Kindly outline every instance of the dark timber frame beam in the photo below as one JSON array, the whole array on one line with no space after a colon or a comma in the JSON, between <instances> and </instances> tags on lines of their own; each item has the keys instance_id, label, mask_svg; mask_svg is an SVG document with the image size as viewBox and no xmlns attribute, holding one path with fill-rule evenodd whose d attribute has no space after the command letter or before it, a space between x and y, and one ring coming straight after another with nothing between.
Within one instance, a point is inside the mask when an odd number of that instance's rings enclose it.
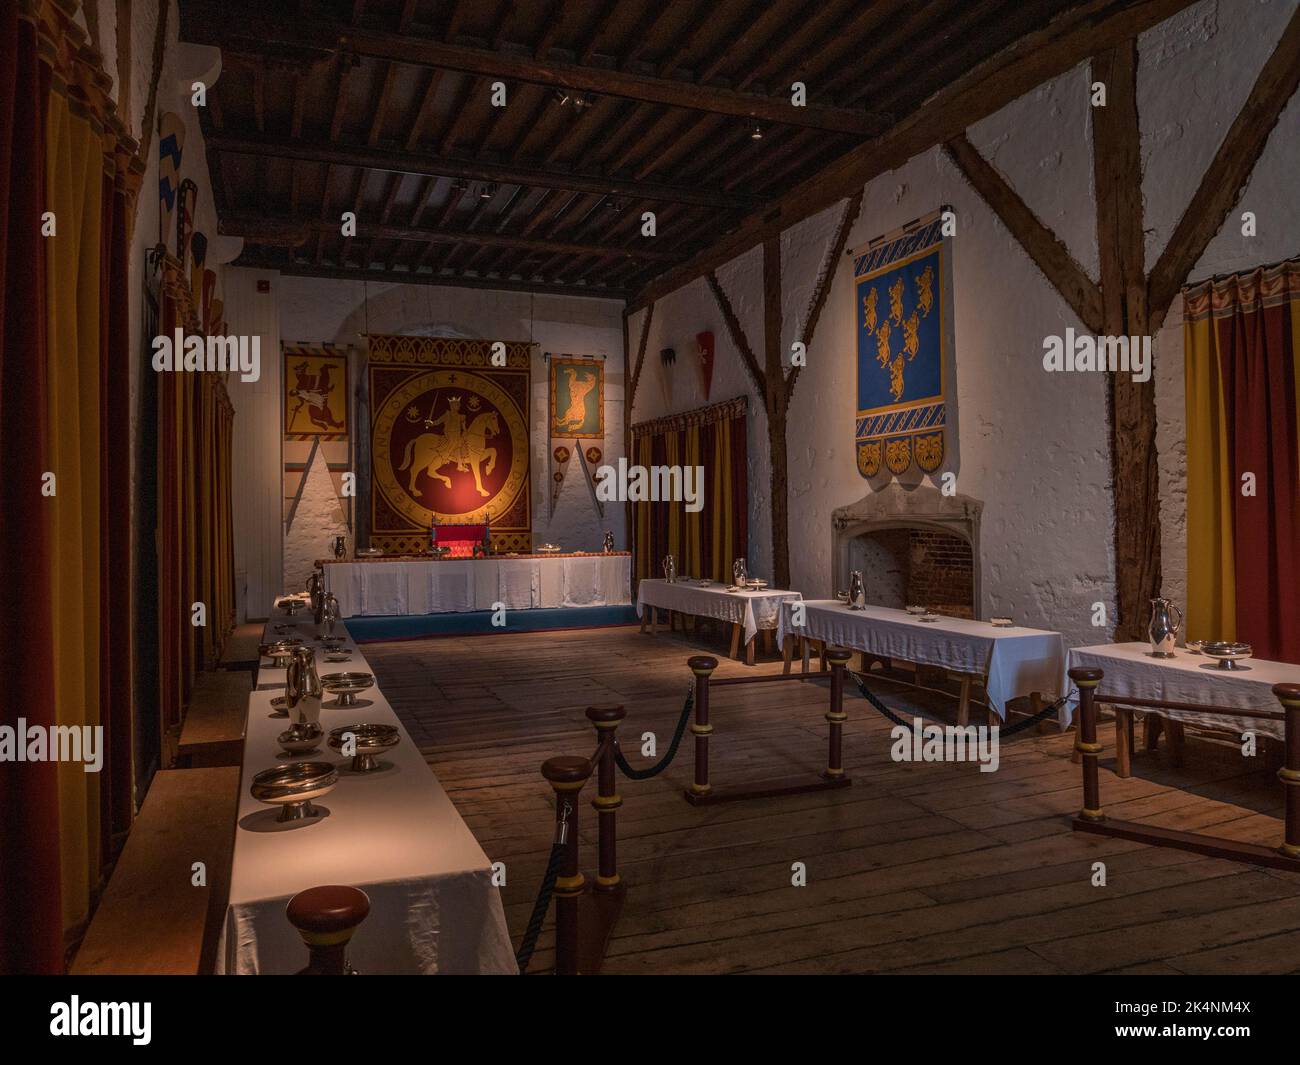
<instances>
[{"instance_id":1,"label":"dark timber frame beam","mask_svg":"<svg viewBox=\"0 0 1300 1065\"><path fill-rule=\"evenodd\" d=\"M1288 101L1300 86L1300 10L1294 12L1277 45L1261 71L1243 107L1225 137L1169 241L1152 270L1147 290L1151 328L1158 331L1177 292L1233 209Z\"/></svg>"},{"instance_id":2,"label":"dark timber frame beam","mask_svg":"<svg viewBox=\"0 0 1300 1065\"><path fill-rule=\"evenodd\" d=\"M1190 6L1196 0L1088 0L1064 11L1043 28L1019 39L930 97L922 106L883 134L861 144L798 185L768 207L744 220L736 230L693 259L646 282L631 302L634 310L696 279L796 223L823 210L912 157L953 138L1038 85L1069 70L1081 62L1128 39Z\"/></svg>"},{"instance_id":3,"label":"dark timber frame beam","mask_svg":"<svg viewBox=\"0 0 1300 1065\"><path fill-rule=\"evenodd\" d=\"M494 162L419 151L410 152L397 149L349 145L269 135L215 131L205 138L206 150L304 161L423 176L438 176L541 188L552 188L602 195L624 196L726 209L754 208L756 201L737 195L710 191L706 188L649 181L639 181L579 171Z\"/></svg>"},{"instance_id":4,"label":"dark timber frame beam","mask_svg":"<svg viewBox=\"0 0 1300 1065\"><path fill-rule=\"evenodd\" d=\"M1106 104L1092 108L1094 177L1103 315L1101 335L1149 337L1144 256L1142 179L1139 124L1136 96L1137 50L1135 37L1093 58L1091 82L1105 85ZM1117 614L1114 638L1121 642L1143 638L1150 600L1160 594L1161 552L1154 374L1145 382L1134 381L1131 374L1120 371L1107 376L1114 525L1115 593Z\"/></svg>"},{"instance_id":5,"label":"dark timber frame beam","mask_svg":"<svg viewBox=\"0 0 1300 1065\"><path fill-rule=\"evenodd\" d=\"M1061 295L1088 329L1095 334L1104 334L1101 291L1054 233L1036 216L993 165L987 161L963 134L947 142L945 149L947 155Z\"/></svg>"},{"instance_id":6,"label":"dark timber frame beam","mask_svg":"<svg viewBox=\"0 0 1300 1065\"><path fill-rule=\"evenodd\" d=\"M185 40L214 45L246 55L263 56L286 50L326 56L332 52L345 52L371 59L449 70L475 76L521 82L793 126L801 126L865 137L880 133L886 120L859 108L843 108L816 104L794 107L786 96L773 96L636 73L628 69L591 66L549 59L536 55L477 48L319 19L291 20L229 11L214 4L186 4Z\"/></svg>"}]
</instances>

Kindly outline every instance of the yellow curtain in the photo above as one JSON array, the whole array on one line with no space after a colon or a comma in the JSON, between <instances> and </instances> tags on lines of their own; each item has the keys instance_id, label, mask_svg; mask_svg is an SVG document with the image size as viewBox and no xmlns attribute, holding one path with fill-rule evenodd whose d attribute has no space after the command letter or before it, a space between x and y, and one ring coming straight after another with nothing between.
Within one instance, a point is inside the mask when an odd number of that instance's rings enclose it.
<instances>
[{"instance_id":1,"label":"yellow curtain","mask_svg":"<svg viewBox=\"0 0 1300 1065\"><path fill-rule=\"evenodd\" d=\"M683 548L686 570L688 574L699 577L710 576L713 571L705 572L702 548L702 520L703 510L693 513L689 511L684 512L685 531L685 542ZM684 434L684 444L685 450L684 467L691 470L702 466L700 452L700 428L696 423L686 426Z\"/></svg>"},{"instance_id":2,"label":"yellow curtain","mask_svg":"<svg viewBox=\"0 0 1300 1065\"><path fill-rule=\"evenodd\" d=\"M1213 317L1208 313L1184 320L1187 500L1187 557L1188 579L1186 631L1192 638L1234 640L1236 635L1232 480L1217 331Z\"/></svg>"},{"instance_id":3,"label":"yellow curtain","mask_svg":"<svg viewBox=\"0 0 1300 1065\"><path fill-rule=\"evenodd\" d=\"M636 544L648 546L651 542L651 508L649 502L635 502ZM648 469L652 464L652 441L650 435L643 435L636 443L637 456L636 460L638 464ZM637 579L651 578L656 575L654 571L655 561L645 549L637 552Z\"/></svg>"},{"instance_id":4,"label":"yellow curtain","mask_svg":"<svg viewBox=\"0 0 1300 1065\"><path fill-rule=\"evenodd\" d=\"M54 615L53 650L57 723L64 726L100 725L100 537L99 456L101 271L101 226L104 160L102 134L67 96L52 92L47 120L46 196L57 227L47 246L47 293L49 372L48 410L52 469L58 472L52 519L53 566L51 593ZM65 928L84 921L100 869L100 780L73 761L59 766L62 896Z\"/></svg>"}]
</instances>

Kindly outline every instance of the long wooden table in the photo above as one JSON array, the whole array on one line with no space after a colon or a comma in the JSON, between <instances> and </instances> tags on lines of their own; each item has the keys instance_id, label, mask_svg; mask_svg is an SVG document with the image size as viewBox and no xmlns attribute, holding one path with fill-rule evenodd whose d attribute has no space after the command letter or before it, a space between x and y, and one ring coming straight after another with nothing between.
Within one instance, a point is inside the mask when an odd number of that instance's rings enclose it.
<instances>
[{"instance_id":1,"label":"long wooden table","mask_svg":"<svg viewBox=\"0 0 1300 1065\"><path fill-rule=\"evenodd\" d=\"M661 579L643 579L638 583L637 610L645 632L648 619L651 636L657 634L659 608L668 610L670 628L675 614L714 619L731 625L731 657L738 657L743 642L746 664L753 665L755 657L755 643L761 632L768 641L778 627L780 609L784 603L800 600L802 595L795 591L772 589L733 591L723 583L682 577L671 583Z\"/></svg>"},{"instance_id":2,"label":"long wooden table","mask_svg":"<svg viewBox=\"0 0 1300 1065\"><path fill-rule=\"evenodd\" d=\"M349 960L362 973L510 973L517 972L498 889L493 885L491 864L378 686L362 692L355 707L339 708L333 696L325 699L320 720L324 730L361 722L396 725L401 742L381 757L388 768L372 774L352 774L348 760L323 744L318 752L307 755L284 755L276 737L288 727L288 718L273 715L271 700L283 692L284 672L262 661L257 688L250 696L228 909L217 961L219 973L293 973L303 966L306 952L294 928L285 920L285 905L292 894L310 887L333 884L356 886L370 895L372 910L349 945ZM274 764L303 760L332 762L339 766L339 784L314 804L328 811L327 817L278 825L276 810L251 796L251 777ZM312 619L277 614L266 624L266 640L286 635L276 630L286 628L319 651ZM350 662L337 664L318 659L318 672L372 672L360 650L349 637Z\"/></svg>"},{"instance_id":3,"label":"long wooden table","mask_svg":"<svg viewBox=\"0 0 1300 1065\"><path fill-rule=\"evenodd\" d=\"M992 712L1005 720L1007 702L1018 696L1028 696L1032 713L1044 699L1065 690L1065 643L1060 633L1018 626L998 627L987 622L942 616L928 623L899 609L871 605L856 610L835 599L800 603L804 617L803 625L794 624L795 603L782 605L778 636L783 645L786 673L790 668L795 639L804 639L804 669L808 668L807 640L845 647L878 658L941 667L960 682L958 724L968 724L973 681L982 680Z\"/></svg>"}]
</instances>

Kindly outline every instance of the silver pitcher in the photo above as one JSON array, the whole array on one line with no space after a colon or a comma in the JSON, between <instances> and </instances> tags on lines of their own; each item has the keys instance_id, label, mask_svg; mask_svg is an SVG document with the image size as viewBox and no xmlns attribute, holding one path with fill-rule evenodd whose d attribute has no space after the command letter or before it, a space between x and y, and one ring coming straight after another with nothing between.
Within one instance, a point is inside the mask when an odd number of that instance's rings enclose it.
<instances>
[{"instance_id":1,"label":"silver pitcher","mask_svg":"<svg viewBox=\"0 0 1300 1065\"><path fill-rule=\"evenodd\" d=\"M320 636L324 638L333 637L335 633L336 623L339 617L339 603L333 592L326 592L323 597L322 603Z\"/></svg>"},{"instance_id":2,"label":"silver pitcher","mask_svg":"<svg viewBox=\"0 0 1300 1065\"><path fill-rule=\"evenodd\" d=\"M605 554L610 554L614 552L615 548L615 539L612 531L607 530L604 534L603 541L603 550Z\"/></svg>"},{"instance_id":3,"label":"silver pitcher","mask_svg":"<svg viewBox=\"0 0 1300 1065\"><path fill-rule=\"evenodd\" d=\"M747 562L744 557L738 557L733 562L733 584L740 587L744 587L748 579Z\"/></svg>"},{"instance_id":4,"label":"silver pitcher","mask_svg":"<svg viewBox=\"0 0 1300 1065\"><path fill-rule=\"evenodd\" d=\"M342 560L347 557L346 537L342 534L335 537L333 548L333 554L335 559Z\"/></svg>"},{"instance_id":5,"label":"silver pitcher","mask_svg":"<svg viewBox=\"0 0 1300 1065\"><path fill-rule=\"evenodd\" d=\"M677 567L675 557L669 553L662 559L662 567L664 578L667 583L675 583L677 579Z\"/></svg>"},{"instance_id":6,"label":"silver pitcher","mask_svg":"<svg viewBox=\"0 0 1300 1065\"><path fill-rule=\"evenodd\" d=\"M309 596L313 617L317 624L322 623L323 591L323 576L320 569L314 569L307 581L306 590Z\"/></svg>"},{"instance_id":7,"label":"silver pitcher","mask_svg":"<svg viewBox=\"0 0 1300 1065\"><path fill-rule=\"evenodd\" d=\"M848 604L850 609L857 610L864 609L866 604L865 585L862 572L856 570L851 572L848 594Z\"/></svg>"},{"instance_id":8,"label":"silver pitcher","mask_svg":"<svg viewBox=\"0 0 1300 1065\"><path fill-rule=\"evenodd\" d=\"M314 650L308 647L301 646L294 649L287 670L286 678L285 701L290 719L295 725L319 723L321 710L322 688L316 668Z\"/></svg>"},{"instance_id":9,"label":"silver pitcher","mask_svg":"<svg viewBox=\"0 0 1300 1065\"><path fill-rule=\"evenodd\" d=\"M1184 621L1181 612L1169 599L1161 598L1151 599L1152 613L1148 628L1153 657L1167 658L1174 657L1174 649Z\"/></svg>"}]
</instances>

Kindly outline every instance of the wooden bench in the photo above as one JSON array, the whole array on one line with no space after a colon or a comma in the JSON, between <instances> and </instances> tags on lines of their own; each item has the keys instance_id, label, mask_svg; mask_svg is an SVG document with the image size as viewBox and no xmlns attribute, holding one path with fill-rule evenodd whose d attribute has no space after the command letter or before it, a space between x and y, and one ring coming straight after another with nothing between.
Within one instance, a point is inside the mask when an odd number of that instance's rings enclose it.
<instances>
[{"instance_id":1,"label":"wooden bench","mask_svg":"<svg viewBox=\"0 0 1300 1065\"><path fill-rule=\"evenodd\" d=\"M243 671L216 671L200 674L196 681L188 709L182 724L178 743L176 765L181 768L241 765L248 701L252 686L251 674Z\"/></svg>"},{"instance_id":2,"label":"wooden bench","mask_svg":"<svg viewBox=\"0 0 1300 1065\"><path fill-rule=\"evenodd\" d=\"M228 899L240 775L238 768L220 767L157 772L72 966L71 974L148 974L189 975L213 972L218 939ZM193 886L194 862L205 863L207 886Z\"/></svg>"}]
</instances>

